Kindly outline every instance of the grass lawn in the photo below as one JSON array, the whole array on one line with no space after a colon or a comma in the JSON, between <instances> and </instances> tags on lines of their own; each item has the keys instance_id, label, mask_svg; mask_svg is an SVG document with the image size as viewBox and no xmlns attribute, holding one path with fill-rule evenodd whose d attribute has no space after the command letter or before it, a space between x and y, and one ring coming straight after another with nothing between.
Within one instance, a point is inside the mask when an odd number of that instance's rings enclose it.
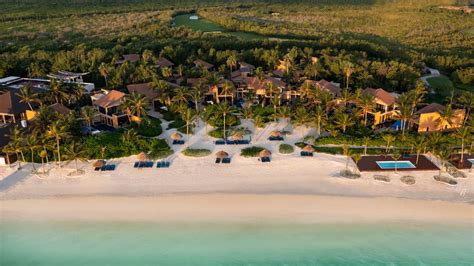
<instances>
[{"instance_id":1,"label":"grass lawn","mask_svg":"<svg viewBox=\"0 0 474 266\"><path fill-rule=\"evenodd\" d=\"M455 87L454 86L450 79L446 76L438 76L440 77L436 77L428 78L427 81L430 85L430 86L436 90L440 89L443 90L451 90Z\"/></svg>"},{"instance_id":2,"label":"grass lawn","mask_svg":"<svg viewBox=\"0 0 474 266\"><path fill-rule=\"evenodd\" d=\"M211 32L220 32L234 36L245 40L266 39L266 37L255 33L249 32L231 32L227 29L215 23L205 19L201 17L197 20L192 20L188 18L195 14L184 14L180 15L174 17L174 21L176 26L184 26L189 28L194 31Z\"/></svg>"},{"instance_id":3,"label":"grass lawn","mask_svg":"<svg viewBox=\"0 0 474 266\"><path fill-rule=\"evenodd\" d=\"M195 15L193 14L185 14L174 17L174 19L176 26L183 26L191 28L193 31L212 32L218 31L225 32L228 30L224 28L219 25L209 21L200 17L199 18L198 20L193 20L189 19L189 17Z\"/></svg>"}]
</instances>

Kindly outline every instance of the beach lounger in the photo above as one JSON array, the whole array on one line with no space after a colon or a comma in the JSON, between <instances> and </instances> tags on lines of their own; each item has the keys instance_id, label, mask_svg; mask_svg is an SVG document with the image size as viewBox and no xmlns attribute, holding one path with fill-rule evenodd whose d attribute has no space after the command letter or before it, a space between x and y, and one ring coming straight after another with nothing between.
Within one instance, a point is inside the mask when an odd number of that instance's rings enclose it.
<instances>
[{"instance_id":1,"label":"beach lounger","mask_svg":"<svg viewBox=\"0 0 474 266\"><path fill-rule=\"evenodd\" d=\"M216 158L215 163L217 164L221 163L221 158Z\"/></svg>"},{"instance_id":2,"label":"beach lounger","mask_svg":"<svg viewBox=\"0 0 474 266\"><path fill-rule=\"evenodd\" d=\"M283 141L284 139L284 138L280 136L281 137L269 137L268 140L273 141Z\"/></svg>"},{"instance_id":3,"label":"beach lounger","mask_svg":"<svg viewBox=\"0 0 474 266\"><path fill-rule=\"evenodd\" d=\"M270 162L271 161L270 157L263 157L261 161L263 162L261 163Z\"/></svg>"},{"instance_id":4,"label":"beach lounger","mask_svg":"<svg viewBox=\"0 0 474 266\"><path fill-rule=\"evenodd\" d=\"M145 163L145 168L152 168L154 164L153 162L149 161Z\"/></svg>"},{"instance_id":5,"label":"beach lounger","mask_svg":"<svg viewBox=\"0 0 474 266\"><path fill-rule=\"evenodd\" d=\"M163 163L161 162L157 162L156 168L157 167L158 168L162 168L163 167Z\"/></svg>"},{"instance_id":6,"label":"beach lounger","mask_svg":"<svg viewBox=\"0 0 474 266\"><path fill-rule=\"evenodd\" d=\"M94 171L98 171L101 170L101 167L96 167L95 166Z\"/></svg>"},{"instance_id":7,"label":"beach lounger","mask_svg":"<svg viewBox=\"0 0 474 266\"><path fill-rule=\"evenodd\" d=\"M215 141L215 144L218 145L224 145L225 143L225 141L223 140L219 140Z\"/></svg>"},{"instance_id":8,"label":"beach lounger","mask_svg":"<svg viewBox=\"0 0 474 266\"><path fill-rule=\"evenodd\" d=\"M134 164L134 168L138 168L140 164L140 162L135 162Z\"/></svg>"},{"instance_id":9,"label":"beach lounger","mask_svg":"<svg viewBox=\"0 0 474 266\"><path fill-rule=\"evenodd\" d=\"M183 140L174 140L172 144L175 145L184 145L185 141Z\"/></svg>"},{"instance_id":10,"label":"beach lounger","mask_svg":"<svg viewBox=\"0 0 474 266\"><path fill-rule=\"evenodd\" d=\"M222 161L223 164L230 164L231 160L231 158L223 158Z\"/></svg>"},{"instance_id":11,"label":"beach lounger","mask_svg":"<svg viewBox=\"0 0 474 266\"><path fill-rule=\"evenodd\" d=\"M236 144L236 142L232 140L228 140L227 139L226 144L230 144L231 145Z\"/></svg>"},{"instance_id":12,"label":"beach lounger","mask_svg":"<svg viewBox=\"0 0 474 266\"><path fill-rule=\"evenodd\" d=\"M170 167L170 162L165 162L165 167L168 168Z\"/></svg>"},{"instance_id":13,"label":"beach lounger","mask_svg":"<svg viewBox=\"0 0 474 266\"><path fill-rule=\"evenodd\" d=\"M116 167L116 165L106 165L102 167L101 170L102 171L114 171Z\"/></svg>"}]
</instances>

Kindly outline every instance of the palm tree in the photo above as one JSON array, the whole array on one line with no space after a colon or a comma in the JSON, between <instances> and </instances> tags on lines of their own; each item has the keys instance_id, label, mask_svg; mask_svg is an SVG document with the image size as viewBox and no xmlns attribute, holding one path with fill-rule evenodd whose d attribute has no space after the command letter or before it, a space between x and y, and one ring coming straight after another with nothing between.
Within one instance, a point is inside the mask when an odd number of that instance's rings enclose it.
<instances>
[{"instance_id":1,"label":"palm tree","mask_svg":"<svg viewBox=\"0 0 474 266\"><path fill-rule=\"evenodd\" d=\"M45 174L46 173L45 168L45 158L47 158L48 154L47 155L47 151L43 150L40 150L39 155L41 159L41 161L43 172L41 173Z\"/></svg>"},{"instance_id":2,"label":"palm tree","mask_svg":"<svg viewBox=\"0 0 474 266\"><path fill-rule=\"evenodd\" d=\"M416 152L416 160L415 164L418 165L419 159L420 154L426 149L427 144L426 137L423 135L417 136L419 137L414 138L412 143L413 147Z\"/></svg>"},{"instance_id":3,"label":"palm tree","mask_svg":"<svg viewBox=\"0 0 474 266\"><path fill-rule=\"evenodd\" d=\"M334 122L337 127L341 129L344 134L349 126L350 127L354 125L355 123L352 116L347 113L343 112L339 112L341 113L337 113L336 117Z\"/></svg>"},{"instance_id":4,"label":"palm tree","mask_svg":"<svg viewBox=\"0 0 474 266\"><path fill-rule=\"evenodd\" d=\"M60 141L68 136L69 136L65 126L60 124L57 120L47 127L46 135L53 139L55 139L58 158L58 166L61 167L61 156L60 145Z\"/></svg>"},{"instance_id":5,"label":"palm tree","mask_svg":"<svg viewBox=\"0 0 474 266\"><path fill-rule=\"evenodd\" d=\"M235 55L231 55L227 58L226 63L230 70L230 73L232 73L233 68L236 67L237 63L237 59L236 59Z\"/></svg>"},{"instance_id":6,"label":"palm tree","mask_svg":"<svg viewBox=\"0 0 474 266\"><path fill-rule=\"evenodd\" d=\"M198 114L199 114L199 105L203 98L202 91L202 89L198 87L193 87L195 88L192 88L189 94L189 95L192 99L194 103L195 109L195 113Z\"/></svg>"},{"instance_id":7,"label":"palm tree","mask_svg":"<svg viewBox=\"0 0 474 266\"><path fill-rule=\"evenodd\" d=\"M459 165L462 166L463 166L464 162L464 147L466 142L470 142L472 138L471 130L470 127L463 127L465 128L460 128L456 131L454 135L457 139L461 140L461 155Z\"/></svg>"},{"instance_id":8,"label":"palm tree","mask_svg":"<svg viewBox=\"0 0 474 266\"><path fill-rule=\"evenodd\" d=\"M182 115L182 120L185 121L186 125L186 134L189 138L189 127L192 122L196 119L196 114L192 109L186 108L186 109Z\"/></svg>"},{"instance_id":9,"label":"palm tree","mask_svg":"<svg viewBox=\"0 0 474 266\"><path fill-rule=\"evenodd\" d=\"M294 114L293 121L294 121L296 125L303 126L307 126L308 122L309 124L311 120L311 117L309 113L307 112L306 108L302 107L298 107L295 112ZM302 140L304 143L304 132L302 129Z\"/></svg>"},{"instance_id":10,"label":"palm tree","mask_svg":"<svg viewBox=\"0 0 474 266\"><path fill-rule=\"evenodd\" d=\"M61 103L68 99L69 95L68 94L64 89L64 88L63 84L53 79L52 79L50 83L50 87L48 93L48 98L52 101L56 103Z\"/></svg>"},{"instance_id":11,"label":"palm tree","mask_svg":"<svg viewBox=\"0 0 474 266\"><path fill-rule=\"evenodd\" d=\"M371 139L369 136L364 136L362 140L364 147L364 155L367 155L367 151L368 145Z\"/></svg>"},{"instance_id":12,"label":"palm tree","mask_svg":"<svg viewBox=\"0 0 474 266\"><path fill-rule=\"evenodd\" d=\"M395 173L397 172L398 168L398 161L401 157L401 154L399 150L394 150L394 152L393 152L391 157L395 160Z\"/></svg>"},{"instance_id":13,"label":"palm tree","mask_svg":"<svg viewBox=\"0 0 474 266\"><path fill-rule=\"evenodd\" d=\"M134 115L140 118L145 114L149 103L145 96L142 94L134 92L132 92L132 93L122 99L122 108L126 110L129 116L129 120L130 122L130 115Z\"/></svg>"},{"instance_id":14,"label":"palm tree","mask_svg":"<svg viewBox=\"0 0 474 266\"><path fill-rule=\"evenodd\" d=\"M314 114L316 127L318 136L322 133L321 132L322 125L326 123L327 121L327 114L326 110L319 105L317 106L316 107L315 112Z\"/></svg>"},{"instance_id":15,"label":"palm tree","mask_svg":"<svg viewBox=\"0 0 474 266\"><path fill-rule=\"evenodd\" d=\"M96 115L96 110L90 106L86 106L81 109L81 116L86 122L88 126L88 127L92 127L91 126Z\"/></svg>"},{"instance_id":16,"label":"palm tree","mask_svg":"<svg viewBox=\"0 0 474 266\"><path fill-rule=\"evenodd\" d=\"M444 146L442 147L441 147L437 150L436 155L439 159L441 167L440 168L439 172L439 176L441 176L442 170L445 169L445 171L447 166L446 162L451 158L451 148L449 147Z\"/></svg>"},{"instance_id":17,"label":"palm tree","mask_svg":"<svg viewBox=\"0 0 474 266\"><path fill-rule=\"evenodd\" d=\"M255 132L256 130L255 134L257 137L258 139L258 128L262 128L265 127L265 123L262 117L263 116L257 115L253 118L253 119L255 127Z\"/></svg>"},{"instance_id":18,"label":"palm tree","mask_svg":"<svg viewBox=\"0 0 474 266\"><path fill-rule=\"evenodd\" d=\"M341 92L339 98L339 99L343 104L343 106L346 106L349 101L353 98L353 96L348 88L343 88Z\"/></svg>"},{"instance_id":19,"label":"palm tree","mask_svg":"<svg viewBox=\"0 0 474 266\"><path fill-rule=\"evenodd\" d=\"M346 89L348 89L349 85L349 80L351 75L353 74L354 70L353 65L351 63L347 63L344 69L344 73L346 78Z\"/></svg>"},{"instance_id":20,"label":"palm tree","mask_svg":"<svg viewBox=\"0 0 474 266\"><path fill-rule=\"evenodd\" d=\"M31 160L33 167L34 170L36 170L34 159L35 150L39 148L39 143L36 137L30 134L26 136L26 145L29 150L31 154Z\"/></svg>"},{"instance_id":21,"label":"palm tree","mask_svg":"<svg viewBox=\"0 0 474 266\"><path fill-rule=\"evenodd\" d=\"M399 109L398 114L397 114L400 119L401 123L402 133L403 138L405 135L405 130L407 123L410 118L412 110L412 106L410 105L410 101L409 94L407 93L402 93L398 98Z\"/></svg>"},{"instance_id":22,"label":"palm tree","mask_svg":"<svg viewBox=\"0 0 474 266\"><path fill-rule=\"evenodd\" d=\"M26 84L22 86L18 93L15 94L20 98L20 102L22 103L26 103L29 107L30 110L33 111L33 106L32 108L31 102L39 101L38 100L38 98L39 94L33 91L30 85Z\"/></svg>"},{"instance_id":23,"label":"palm tree","mask_svg":"<svg viewBox=\"0 0 474 266\"><path fill-rule=\"evenodd\" d=\"M183 103L187 104L189 95L186 88L182 87L179 87L175 89L174 92L175 95L172 97L172 101L176 103Z\"/></svg>"},{"instance_id":24,"label":"palm tree","mask_svg":"<svg viewBox=\"0 0 474 266\"><path fill-rule=\"evenodd\" d=\"M222 89L222 94L225 96L224 100L226 104L227 102L227 95L230 95L232 100L231 106L233 103L233 92L234 88L233 84L227 81L223 84ZM217 103L219 103L219 93L217 88L216 93Z\"/></svg>"},{"instance_id":25,"label":"palm tree","mask_svg":"<svg viewBox=\"0 0 474 266\"><path fill-rule=\"evenodd\" d=\"M217 105L218 111L219 114L222 115L223 119L223 131L224 141L226 138L226 119L227 115L233 112L233 108L225 103L223 104L221 104Z\"/></svg>"},{"instance_id":26,"label":"palm tree","mask_svg":"<svg viewBox=\"0 0 474 266\"><path fill-rule=\"evenodd\" d=\"M452 125L452 120L453 114L452 105L450 104L448 104L445 108L439 111L439 125L440 123L441 127L450 126ZM441 128L442 131L445 128Z\"/></svg>"},{"instance_id":27,"label":"palm tree","mask_svg":"<svg viewBox=\"0 0 474 266\"><path fill-rule=\"evenodd\" d=\"M465 116L463 123L463 127L464 126L470 117L471 111L474 106L474 93L466 91L463 91L458 99L458 101L462 106L465 111L466 111Z\"/></svg>"},{"instance_id":28,"label":"palm tree","mask_svg":"<svg viewBox=\"0 0 474 266\"><path fill-rule=\"evenodd\" d=\"M286 124L284 128L288 125L289 121L288 121L291 117L291 113L289 108L287 106L283 106L278 108L278 115L280 119L286 120Z\"/></svg>"},{"instance_id":29,"label":"palm tree","mask_svg":"<svg viewBox=\"0 0 474 266\"><path fill-rule=\"evenodd\" d=\"M373 111L376 105L375 101L374 96L367 94L361 94L357 102L361 112L362 112L364 119L364 126L367 126L367 123L368 113Z\"/></svg>"},{"instance_id":30,"label":"palm tree","mask_svg":"<svg viewBox=\"0 0 474 266\"><path fill-rule=\"evenodd\" d=\"M348 168L349 161L351 157L352 153L352 151L350 150L348 145L346 144L345 143L342 147L344 157L345 155L346 157L346 171L349 171Z\"/></svg>"},{"instance_id":31,"label":"palm tree","mask_svg":"<svg viewBox=\"0 0 474 266\"><path fill-rule=\"evenodd\" d=\"M389 152L390 144L395 141L396 137L394 135L390 134L386 134L382 136L382 138L386 143L386 148L385 152L387 153Z\"/></svg>"},{"instance_id":32,"label":"palm tree","mask_svg":"<svg viewBox=\"0 0 474 266\"><path fill-rule=\"evenodd\" d=\"M168 79L170 76L171 78L172 72L171 68L167 67L163 67L162 69L161 67L161 73L164 78L167 79Z\"/></svg>"},{"instance_id":33,"label":"palm tree","mask_svg":"<svg viewBox=\"0 0 474 266\"><path fill-rule=\"evenodd\" d=\"M83 161L87 161L86 151L85 146L74 142L65 147L65 158L70 161L74 160L76 169L76 173L79 173L78 160Z\"/></svg>"},{"instance_id":34,"label":"palm tree","mask_svg":"<svg viewBox=\"0 0 474 266\"><path fill-rule=\"evenodd\" d=\"M355 163L355 169L358 170L358 162L361 160L362 156L361 154L357 152L358 153L354 153L352 156L353 159Z\"/></svg>"},{"instance_id":35,"label":"palm tree","mask_svg":"<svg viewBox=\"0 0 474 266\"><path fill-rule=\"evenodd\" d=\"M99 65L99 71L100 75L104 77L105 82L107 89L108 87L108 80L107 78L109 74L109 70L108 66L104 63L101 63L100 67Z\"/></svg>"}]
</instances>

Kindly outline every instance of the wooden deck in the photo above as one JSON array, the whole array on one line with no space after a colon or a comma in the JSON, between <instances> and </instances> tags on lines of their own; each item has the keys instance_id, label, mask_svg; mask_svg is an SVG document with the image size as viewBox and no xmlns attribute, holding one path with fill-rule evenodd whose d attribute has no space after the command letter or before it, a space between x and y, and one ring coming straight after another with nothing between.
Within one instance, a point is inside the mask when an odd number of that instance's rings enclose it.
<instances>
[{"instance_id":1,"label":"wooden deck","mask_svg":"<svg viewBox=\"0 0 474 266\"><path fill-rule=\"evenodd\" d=\"M463 163L460 162L461 154L454 154L449 161L449 162L457 168L460 169L470 169L474 166L473 165L470 161L467 160L472 159L474 159L474 154L470 154L464 153Z\"/></svg>"},{"instance_id":2,"label":"wooden deck","mask_svg":"<svg viewBox=\"0 0 474 266\"><path fill-rule=\"evenodd\" d=\"M358 168L360 172L394 172L394 169L381 169L376 162L379 161L396 161L390 156L363 156L357 164ZM403 169L397 169L397 171L434 171L440 169L436 165L423 155L420 154L418 164L416 164L416 155L402 157L397 161L409 161L413 163L417 168Z\"/></svg>"}]
</instances>

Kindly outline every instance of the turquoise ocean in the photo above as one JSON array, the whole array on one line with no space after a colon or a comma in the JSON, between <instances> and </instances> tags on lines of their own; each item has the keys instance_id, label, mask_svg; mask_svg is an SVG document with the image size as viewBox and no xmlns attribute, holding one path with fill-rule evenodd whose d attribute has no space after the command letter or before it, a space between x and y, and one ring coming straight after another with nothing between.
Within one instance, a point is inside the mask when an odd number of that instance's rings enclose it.
<instances>
[{"instance_id":1,"label":"turquoise ocean","mask_svg":"<svg viewBox=\"0 0 474 266\"><path fill-rule=\"evenodd\" d=\"M266 222L257 223L173 223L105 222L46 222L0 221L0 265L138 265L203 265L207 266L220 265L474 265L474 235L472 227L436 225L405 224L372 225L356 224L286 224Z\"/></svg>"}]
</instances>

